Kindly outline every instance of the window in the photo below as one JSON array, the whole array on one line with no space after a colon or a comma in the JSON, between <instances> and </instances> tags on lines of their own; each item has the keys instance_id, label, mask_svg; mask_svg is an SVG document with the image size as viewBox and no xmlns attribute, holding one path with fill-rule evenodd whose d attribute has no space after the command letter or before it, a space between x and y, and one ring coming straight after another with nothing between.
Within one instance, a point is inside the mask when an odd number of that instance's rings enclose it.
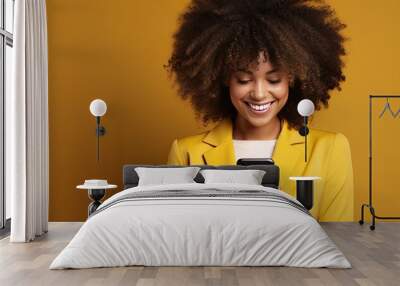
<instances>
[{"instance_id":1,"label":"window","mask_svg":"<svg viewBox=\"0 0 400 286\"><path fill-rule=\"evenodd\" d=\"M5 124L4 120L5 116L5 98L11 91L11 76L13 61L13 52L12 54L13 43L14 1L16 0L0 0L0 58L1 62L0 71L0 226L1 230L0 235L5 231L5 226L9 227L10 217L11 217L10 204L11 206L10 196L5 187L4 177L5 178L4 158L5 152L4 148L5 144Z\"/></svg>"}]
</instances>

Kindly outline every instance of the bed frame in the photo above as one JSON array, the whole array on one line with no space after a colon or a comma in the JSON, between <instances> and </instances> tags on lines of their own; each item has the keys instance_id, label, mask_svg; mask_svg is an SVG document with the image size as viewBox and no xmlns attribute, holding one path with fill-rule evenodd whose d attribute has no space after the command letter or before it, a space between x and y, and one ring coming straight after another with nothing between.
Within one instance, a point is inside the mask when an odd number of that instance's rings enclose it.
<instances>
[{"instance_id":1,"label":"bed frame","mask_svg":"<svg viewBox=\"0 0 400 286\"><path fill-rule=\"evenodd\" d=\"M252 165L248 166L228 165L215 166L207 165L191 165L194 166L199 167L202 169L210 169L233 170L245 170L249 169L264 170L266 173L263 178L262 183L263 186L270 187L278 189L279 183L279 167L275 165ZM123 165L123 183L124 189L138 186L139 177L134 169L137 167L156 167L158 168L185 167L187 166L165 165ZM194 180L199 183L203 183L204 179L199 172Z\"/></svg>"}]
</instances>

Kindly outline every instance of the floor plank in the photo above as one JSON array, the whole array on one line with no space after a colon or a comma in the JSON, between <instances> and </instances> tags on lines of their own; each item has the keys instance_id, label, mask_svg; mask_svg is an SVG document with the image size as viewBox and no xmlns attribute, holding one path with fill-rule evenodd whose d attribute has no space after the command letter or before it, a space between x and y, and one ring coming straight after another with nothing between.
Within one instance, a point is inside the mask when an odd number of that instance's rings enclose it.
<instances>
[{"instance_id":1,"label":"floor plank","mask_svg":"<svg viewBox=\"0 0 400 286\"><path fill-rule=\"evenodd\" d=\"M64 285L68 286L77 285L125 285L148 286L179 286L183 285L204 286L215 286L219 285L238 286L295 285L315 286L320 285L342 285L381 286L399 285L398 278L400 271L400 223L378 223L376 231L370 231L368 226L360 226L355 223L322 223L323 227L330 237L344 253L352 264L353 269L314 269L279 267L146 267L142 266L77 270L64 270L50 271L48 267L57 254L63 249L79 229L83 223L49 223L49 232L31 243L10 243L8 238L0 240L0 285L5 286L30 285Z\"/></svg>"}]
</instances>

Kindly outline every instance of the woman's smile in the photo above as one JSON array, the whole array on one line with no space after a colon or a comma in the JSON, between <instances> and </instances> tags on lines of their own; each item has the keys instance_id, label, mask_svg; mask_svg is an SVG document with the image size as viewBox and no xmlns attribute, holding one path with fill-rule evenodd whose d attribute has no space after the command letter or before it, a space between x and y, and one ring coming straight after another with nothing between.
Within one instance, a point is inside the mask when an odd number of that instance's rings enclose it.
<instances>
[{"instance_id":1,"label":"woman's smile","mask_svg":"<svg viewBox=\"0 0 400 286\"><path fill-rule=\"evenodd\" d=\"M264 114L268 113L269 109L270 111L272 107L275 101L275 100L270 101L265 103L252 103L244 101L250 111L255 114L257 115Z\"/></svg>"}]
</instances>

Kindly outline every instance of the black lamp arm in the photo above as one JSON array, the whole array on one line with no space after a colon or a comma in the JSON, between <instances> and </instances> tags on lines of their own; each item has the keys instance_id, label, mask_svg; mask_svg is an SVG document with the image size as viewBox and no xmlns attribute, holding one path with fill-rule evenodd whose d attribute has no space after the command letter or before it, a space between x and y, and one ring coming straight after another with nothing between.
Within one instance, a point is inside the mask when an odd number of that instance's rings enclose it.
<instances>
[{"instance_id":1,"label":"black lamp arm","mask_svg":"<svg viewBox=\"0 0 400 286\"><path fill-rule=\"evenodd\" d=\"M105 127L100 125L100 122L101 118L102 117L98 116L96 118L96 125L97 123L96 132L96 136L104 136L106 132L106 131Z\"/></svg>"},{"instance_id":2,"label":"black lamp arm","mask_svg":"<svg viewBox=\"0 0 400 286\"><path fill-rule=\"evenodd\" d=\"M97 147L97 161L99 161L99 148L100 150L99 138L100 136L104 136L106 132L106 131L105 127L100 125L101 118L100 116L96 116L96 129Z\"/></svg>"},{"instance_id":3,"label":"black lamp arm","mask_svg":"<svg viewBox=\"0 0 400 286\"><path fill-rule=\"evenodd\" d=\"M299 129L299 133L300 135L305 137L305 162L307 162L307 136L309 132L309 130L307 126L308 124L308 117L306 116L304 116L303 126Z\"/></svg>"}]
</instances>

